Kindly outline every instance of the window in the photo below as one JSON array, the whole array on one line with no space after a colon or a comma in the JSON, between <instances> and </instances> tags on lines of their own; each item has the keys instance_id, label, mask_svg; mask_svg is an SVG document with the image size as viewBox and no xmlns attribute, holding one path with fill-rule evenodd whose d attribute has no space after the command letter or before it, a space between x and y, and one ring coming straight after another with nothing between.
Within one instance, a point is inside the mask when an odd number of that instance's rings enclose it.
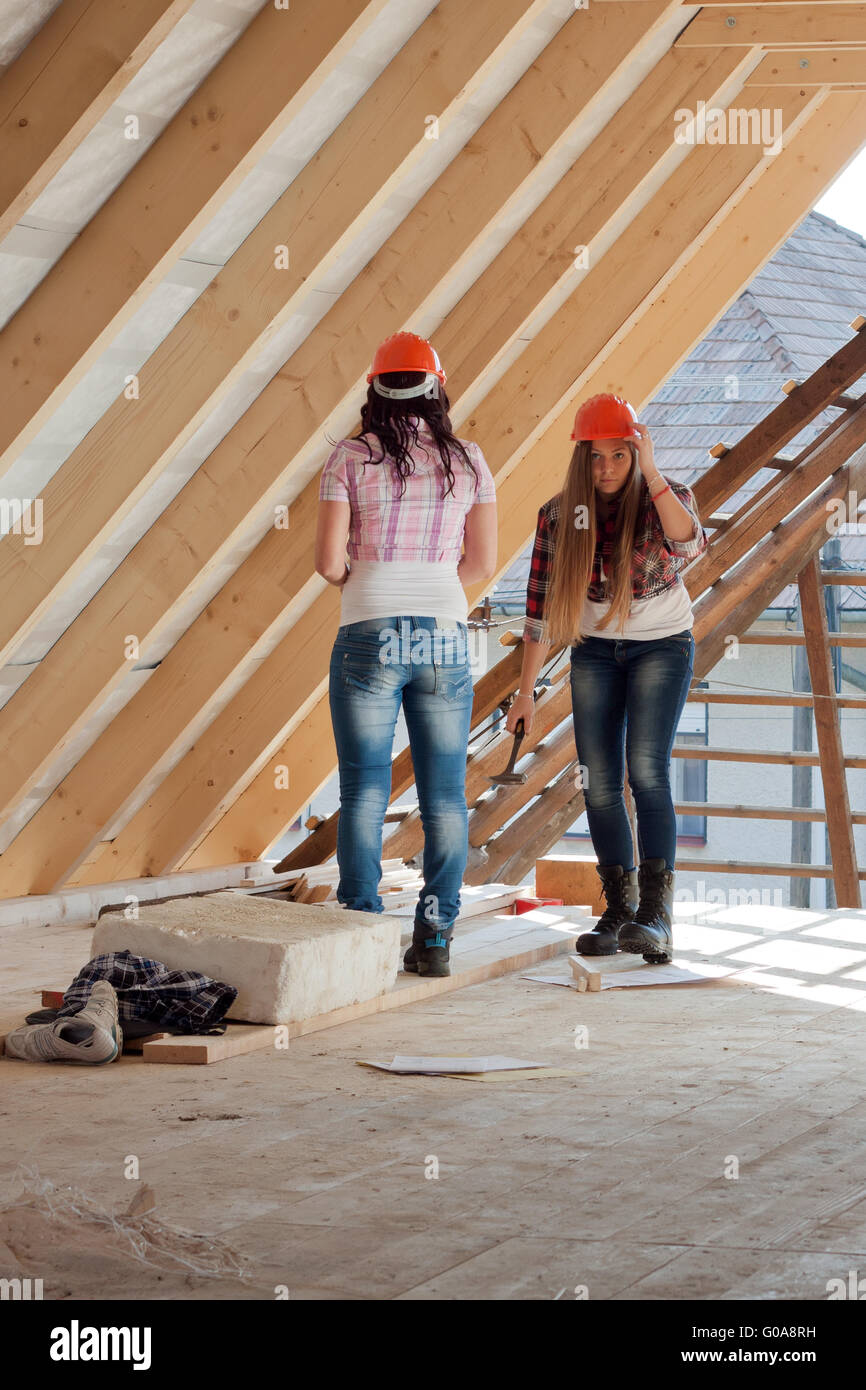
<instances>
[{"instance_id":1,"label":"window","mask_svg":"<svg viewBox=\"0 0 866 1390\"><path fill-rule=\"evenodd\" d=\"M674 758L672 760L672 786L675 804L686 803L707 803L707 761L694 758ZM695 702L687 702L679 723L675 740L675 746L706 747L708 743L708 705ZM677 814L677 842L683 841L688 844L707 844L707 819L704 814Z\"/></svg>"}]
</instances>

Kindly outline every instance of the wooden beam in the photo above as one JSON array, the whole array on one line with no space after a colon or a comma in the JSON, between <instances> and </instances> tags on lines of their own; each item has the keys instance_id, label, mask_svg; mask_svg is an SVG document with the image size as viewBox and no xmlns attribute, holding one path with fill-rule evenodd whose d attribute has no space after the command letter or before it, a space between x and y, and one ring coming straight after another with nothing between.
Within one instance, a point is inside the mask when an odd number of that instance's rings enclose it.
<instances>
[{"instance_id":1,"label":"wooden beam","mask_svg":"<svg viewBox=\"0 0 866 1390\"><path fill-rule=\"evenodd\" d=\"M673 281L679 269L694 256L719 223L773 160L756 145L698 146L694 148L623 231L608 252L592 266L565 303L529 343L515 365L499 381L465 422L471 436L484 441L485 453L494 473L506 476L582 387L594 359L624 337ZM786 88L779 99L789 139L820 101Z\"/></svg>"},{"instance_id":2,"label":"wooden beam","mask_svg":"<svg viewBox=\"0 0 866 1390\"><path fill-rule=\"evenodd\" d=\"M740 514L712 537L704 553L688 567L683 579L694 600L724 575L730 575L733 568L773 527L777 525L866 442L866 405L860 412L843 416L828 439L812 451L794 474L773 479L756 506L746 503Z\"/></svg>"},{"instance_id":3,"label":"wooden beam","mask_svg":"<svg viewBox=\"0 0 866 1390\"><path fill-rule=\"evenodd\" d=\"M846 4L862 6L863 0L754 0L764 8L775 6L787 8L793 5L802 5L811 8L822 5L835 6ZM730 0L702 0L703 7L714 6L723 7L726 14L730 8ZM682 0L683 5L691 4L691 0Z\"/></svg>"},{"instance_id":4,"label":"wooden beam","mask_svg":"<svg viewBox=\"0 0 866 1390\"><path fill-rule=\"evenodd\" d=\"M747 436L731 449L695 483L693 490L702 514L714 511L749 478L825 409L866 371L866 333L862 329L805 382L795 387Z\"/></svg>"},{"instance_id":5,"label":"wooden beam","mask_svg":"<svg viewBox=\"0 0 866 1390\"><path fill-rule=\"evenodd\" d=\"M791 632L784 633L745 633L740 635L739 640L741 644L769 645L802 645L806 639L803 633ZM828 644L843 647L866 647L866 636L862 635L835 632L827 634Z\"/></svg>"},{"instance_id":6,"label":"wooden beam","mask_svg":"<svg viewBox=\"0 0 866 1390\"><path fill-rule=\"evenodd\" d=\"M815 822L822 823L826 821L826 811L822 808L782 806L770 806L762 807L739 804L709 804L701 802L675 802L675 813L684 815L742 819L762 819L804 822ZM866 824L866 813L852 812L850 817L855 824Z\"/></svg>"},{"instance_id":7,"label":"wooden beam","mask_svg":"<svg viewBox=\"0 0 866 1390\"><path fill-rule=\"evenodd\" d=\"M53 11L0 78L0 237L4 239L89 132L94 128L146 62L192 6L194 0L138 0L134 6L119 6L112 0L67 0Z\"/></svg>"},{"instance_id":8,"label":"wooden beam","mask_svg":"<svg viewBox=\"0 0 866 1390\"><path fill-rule=\"evenodd\" d=\"M789 876L813 878L831 878L834 872L830 866L795 863L740 861L713 859L682 858L677 856L677 869L683 871L701 871L714 873L745 874L754 877L764 874L775 876ZM859 878L866 878L866 871L860 871Z\"/></svg>"},{"instance_id":9,"label":"wooden beam","mask_svg":"<svg viewBox=\"0 0 866 1390\"><path fill-rule=\"evenodd\" d=\"M335 261L347 238L368 229L400 182L427 157L425 117L433 108L443 123L470 101L496 61L518 45L544 3L537 0L442 0L320 149L303 174L290 185L138 372L138 397L130 401L124 391L51 478L42 491L44 522L38 567L23 535L8 534L0 547L0 584L8 598L0 611L0 660L33 628L52 602L66 592L132 507L260 353L270 335L289 319L300 298ZM100 259L92 253L76 269L79 291L99 275ZM120 256L125 239L115 233L114 240L99 243L111 266ZM270 24L284 24L286 13L266 6L261 15ZM34 371L33 347L19 353L21 373ZM317 30L306 3L298 21ZM275 251L289 248L288 265ZM283 81L275 74L272 85L279 92Z\"/></svg>"},{"instance_id":10,"label":"wooden beam","mask_svg":"<svg viewBox=\"0 0 866 1390\"><path fill-rule=\"evenodd\" d=\"M813 6L798 4L727 6L722 9L704 6L675 41L675 47L700 46L761 46L771 48L790 46L806 48L852 44L866 44L866 7L862 4L827 4Z\"/></svg>"},{"instance_id":11,"label":"wooden beam","mask_svg":"<svg viewBox=\"0 0 866 1390\"><path fill-rule=\"evenodd\" d=\"M509 883L519 883L533 867L535 861L560 839L565 830L581 815L584 808L584 792L575 788L575 767L570 766L548 787L498 836L487 844L488 863L476 869L467 871L465 878L468 883L495 881Z\"/></svg>"},{"instance_id":12,"label":"wooden beam","mask_svg":"<svg viewBox=\"0 0 866 1390\"><path fill-rule=\"evenodd\" d=\"M672 751L672 757L700 761L724 761L799 766L821 766L818 754L785 750L714 748L702 746L683 746L675 745ZM852 768L866 768L866 757L851 756L844 759L845 766Z\"/></svg>"},{"instance_id":13,"label":"wooden beam","mask_svg":"<svg viewBox=\"0 0 866 1390\"><path fill-rule=\"evenodd\" d=\"M783 523L775 527L756 549L708 592L695 606L694 634L696 643L695 675L699 678L707 673L724 654L728 637L741 634L741 642L751 636L760 641L765 634L749 634L748 629L780 590L793 580L803 560L819 549L826 539L827 510L838 499L845 499L850 489L856 490L866 476L866 458L855 456L854 463L843 465L814 496L808 499Z\"/></svg>"},{"instance_id":14,"label":"wooden beam","mask_svg":"<svg viewBox=\"0 0 866 1390\"><path fill-rule=\"evenodd\" d=\"M528 774L526 783L499 787L470 813L468 831L470 844L481 847L486 844L492 834L531 800L550 782L553 768L559 769L563 763L556 761L560 757L565 761L574 759L575 745L573 728L570 722L547 740L542 748L536 748L528 764L523 764L520 769ZM570 687L566 686L564 693L568 696L567 716L571 713Z\"/></svg>"},{"instance_id":15,"label":"wooden beam","mask_svg":"<svg viewBox=\"0 0 866 1390\"><path fill-rule=\"evenodd\" d=\"M822 579L823 584L846 585L854 587L866 586L866 571L833 571L823 570Z\"/></svg>"},{"instance_id":16,"label":"wooden beam","mask_svg":"<svg viewBox=\"0 0 866 1390\"><path fill-rule=\"evenodd\" d=\"M814 555L797 576L811 687L815 697L814 716L817 736L837 906L844 907L861 907L856 854L847 785L840 719L835 703L836 692L831 660L824 590L821 581L819 555Z\"/></svg>"},{"instance_id":17,"label":"wooden beam","mask_svg":"<svg viewBox=\"0 0 866 1390\"><path fill-rule=\"evenodd\" d=\"M596 256L593 243L615 215L618 219L642 197L643 180L675 150L676 110L696 107L699 100L711 105L729 100L732 85L739 86L751 59L745 50L691 50L681 53L668 51L471 287L437 330L437 344L442 360L449 362L449 381L458 385L458 394L469 393L491 365L516 341L525 325L554 290Z\"/></svg>"},{"instance_id":18,"label":"wooden beam","mask_svg":"<svg viewBox=\"0 0 866 1390\"><path fill-rule=\"evenodd\" d=\"M765 498L775 491L778 479L771 477L757 492L751 493L734 513L717 513L708 518L708 522L714 525L716 530L713 540L718 536L727 536L730 531L737 526L755 509L761 506ZM841 417L837 416L802 449L790 463L789 472L794 472L810 459L821 447L835 435ZM730 451L725 448L716 456L721 458ZM775 466L772 462L762 466L766 468Z\"/></svg>"},{"instance_id":19,"label":"wooden beam","mask_svg":"<svg viewBox=\"0 0 866 1390\"><path fill-rule=\"evenodd\" d=\"M858 493L866 486L866 456L862 452L846 464L788 518L771 532L754 554L742 561L732 576L723 578L695 605L693 631L696 644L694 675L699 679L705 676L725 654L727 636L746 632L761 616L768 605L785 586L793 582L806 560L819 551L827 539L826 522L828 506L838 499L844 501L852 490Z\"/></svg>"},{"instance_id":20,"label":"wooden beam","mask_svg":"<svg viewBox=\"0 0 866 1390\"><path fill-rule=\"evenodd\" d=\"M298 115L317 84L327 79L384 5L384 0L337 0L323 11L313 0L301 0L287 9L264 6L48 272L3 330L5 351L0 371L0 386L9 403L0 428L0 461L8 463L37 433L53 411L84 376L106 344L129 321L164 274L212 216L217 207L235 192L276 136ZM65 2L49 20L50 25L70 7ZM100 2L98 11L118 9ZM120 15L140 8L121 6ZM97 28L100 48L106 35ZM56 110L66 111L66 96Z\"/></svg>"},{"instance_id":21,"label":"wooden beam","mask_svg":"<svg viewBox=\"0 0 866 1390\"><path fill-rule=\"evenodd\" d=\"M206 894L241 885L245 881L263 881L270 878L277 887L280 881L273 878L270 864L254 860L152 877L92 884L82 888L67 888L50 895L30 895L0 900L0 929L24 925L40 928L63 925L70 926L94 925L103 907Z\"/></svg>"},{"instance_id":22,"label":"wooden beam","mask_svg":"<svg viewBox=\"0 0 866 1390\"><path fill-rule=\"evenodd\" d=\"M725 703L742 705L795 706L811 706L814 698L808 694L778 693L769 694L705 691L695 689L689 692L687 699L699 703ZM866 697L838 696L836 702L841 708L866 709Z\"/></svg>"},{"instance_id":23,"label":"wooden beam","mask_svg":"<svg viewBox=\"0 0 866 1390\"><path fill-rule=\"evenodd\" d=\"M779 51L768 53L743 83L746 90L752 86L815 86L829 84L866 83L866 53L861 49L820 49L807 51Z\"/></svg>"},{"instance_id":24,"label":"wooden beam","mask_svg":"<svg viewBox=\"0 0 866 1390\"><path fill-rule=\"evenodd\" d=\"M0 805L8 810L45 777L53 757L125 673L125 634L136 633L142 652L164 624L173 603L192 589L203 566L214 566L228 554L249 511L266 498L292 497L286 460L298 467L320 451L328 418L350 391L355 394L378 340L419 311L437 283L485 232L504 204L533 175L539 156L553 148L578 119L569 82L577 62L583 69L582 100L590 100L667 8L657 0L649 5L612 6L608 19L579 14L562 30L234 427L28 678L26 698L18 691L0 713L0 736L14 755L0 767ZM313 570L313 539L319 479L315 476L292 502L289 531L272 529L148 683L147 723L155 738L172 742L228 678L272 620L302 598ZM229 632L237 624L237 594L244 593L245 630L215 645L211 637L216 625ZM131 780L138 784L159 755L146 741L140 744L141 767ZM107 753L104 769L119 768L114 755ZM79 653L86 647L92 659L82 664ZM459 219L446 214L453 206L462 210ZM159 576L159 583L142 582L142 576Z\"/></svg>"}]
</instances>

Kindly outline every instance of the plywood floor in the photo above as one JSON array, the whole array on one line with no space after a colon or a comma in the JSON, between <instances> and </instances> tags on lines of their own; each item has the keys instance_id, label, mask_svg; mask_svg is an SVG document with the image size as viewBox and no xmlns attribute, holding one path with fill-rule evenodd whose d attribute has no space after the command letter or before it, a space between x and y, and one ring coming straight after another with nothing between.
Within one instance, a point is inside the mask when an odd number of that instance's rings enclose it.
<instances>
[{"instance_id":1,"label":"plywood floor","mask_svg":"<svg viewBox=\"0 0 866 1390\"><path fill-rule=\"evenodd\" d=\"M147 1066L134 1058L93 1070L2 1061L2 1208L20 1188L21 1164L57 1186L78 1188L107 1212L121 1211L144 1181L154 1190L160 1220L219 1239L247 1262L249 1278L213 1278L138 1263L122 1239L69 1219L52 1224L38 1209L0 1211L0 1275L42 1277L47 1298L272 1298L280 1285L295 1299L570 1299L584 1287L591 1299L825 1299L828 1281L866 1267L866 1180L861 1159L866 1132L866 912L709 907L701 920L678 914L679 955L755 966L754 982L580 994L511 975L294 1040L286 1052L261 1052L204 1068ZM0 1003L0 1027L20 1020L40 983L63 983L86 957L90 934L80 928L2 935L6 991ZM511 1083L394 1076L356 1066L357 1059L388 1059L395 1053L510 1052L569 1070L570 1077ZM570 973L561 958L532 967L535 974ZM575 1048L575 1027L586 1028L587 1047Z\"/></svg>"}]
</instances>

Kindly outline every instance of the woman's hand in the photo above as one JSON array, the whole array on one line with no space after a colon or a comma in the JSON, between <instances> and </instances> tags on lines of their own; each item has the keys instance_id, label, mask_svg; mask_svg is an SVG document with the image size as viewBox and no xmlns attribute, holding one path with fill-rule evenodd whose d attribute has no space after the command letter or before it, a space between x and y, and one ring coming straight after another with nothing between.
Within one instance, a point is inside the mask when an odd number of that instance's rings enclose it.
<instances>
[{"instance_id":1,"label":"woman's hand","mask_svg":"<svg viewBox=\"0 0 866 1390\"><path fill-rule=\"evenodd\" d=\"M524 734L530 734L534 713L534 696L516 694L506 716L506 732L515 733L518 720L523 717L524 723Z\"/></svg>"},{"instance_id":2,"label":"woman's hand","mask_svg":"<svg viewBox=\"0 0 866 1390\"><path fill-rule=\"evenodd\" d=\"M637 422L633 427L634 436L633 441L637 449L638 465L642 474L648 483L661 476L655 463L653 445L648 427Z\"/></svg>"}]
</instances>

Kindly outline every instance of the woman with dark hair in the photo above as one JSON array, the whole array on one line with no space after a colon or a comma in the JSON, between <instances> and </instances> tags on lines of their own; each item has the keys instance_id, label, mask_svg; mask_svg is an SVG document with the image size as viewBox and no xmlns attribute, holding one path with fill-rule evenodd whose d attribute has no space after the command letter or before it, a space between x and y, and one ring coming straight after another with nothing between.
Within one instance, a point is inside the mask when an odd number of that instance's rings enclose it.
<instances>
[{"instance_id":1,"label":"woman with dark hair","mask_svg":"<svg viewBox=\"0 0 866 1390\"><path fill-rule=\"evenodd\" d=\"M671 960L676 820L670 784L670 760L676 729L691 681L694 655L692 604L678 571L707 548L707 540L690 487L664 478L655 466L649 432L623 397L604 393L587 401L578 410L572 438L576 443L562 490L539 509L528 587L521 683L505 724L512 731L522 716L527 733L532 723L534 682L552 643L571 643L571 694L576 747L590 832L606 906L592 930L577 938L578 953L601 955L621 951L643 955L648 963ZM635 804L640 862L635 868L632 834L624 799L623 745Z\"/></svg>"},{"instance_id":2,"label":"woman with dark hair","mask_svg":"<svg viewBox=\"0 0 866 1390\"><path fill-rule=\"evenodd\" d=\"M326 461L321 478L315 567L318 573L341 589L341 620L330 662L329 698L339 765L338 899L345 907L375 913L385 909L379 892L384 817L390 797L394 732L401 705L406 719L424 840L423 886L415 909L412 944L404 955L404 969L424 975L449 975L452 928L461 908L460 891L469 849L465 780L473 689L468 647L468 607L464 587L491 578L495 570L497 533L494 480L478 445L453 435L440 359L427 341L404 331L384 341L374 357L358 434L339 443Z\"/></svg>"}]
</instances>

